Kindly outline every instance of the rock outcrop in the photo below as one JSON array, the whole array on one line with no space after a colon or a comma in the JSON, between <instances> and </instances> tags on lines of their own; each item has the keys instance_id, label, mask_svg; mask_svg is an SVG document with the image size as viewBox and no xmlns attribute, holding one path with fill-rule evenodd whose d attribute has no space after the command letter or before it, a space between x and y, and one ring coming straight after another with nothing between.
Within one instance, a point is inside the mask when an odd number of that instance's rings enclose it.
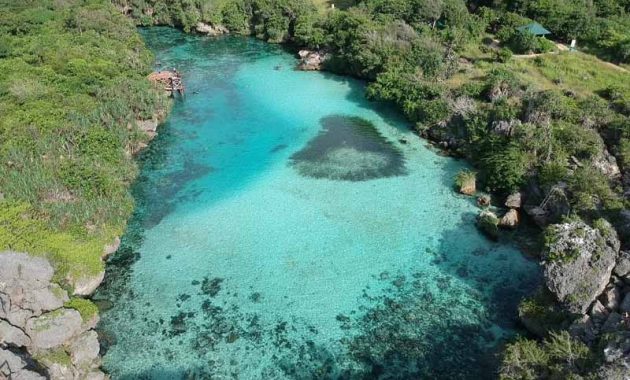
<instances>
[{"instance_id":1,"label":"rock outcrop","mask_svg":"<svg viewBox=\"0 0 630 380\"><path fill-rule=\"evenodd\" d=\"M24 328L28 319L41 315L44 312L60 308L68 299L67 293L56 284L51 283L54 271L49 262L42 258L38 258L19 253L9 252L0 254L0 318L17 327Z\"/></svg>"},{"instance_id":2,"label":"rock outcrop","mask_svg":"<svg viewBox=\"0 0 630 380\"><path fill-rule=\"evenodd\" d=\"M518 209L521 208L522 204L522 195L519 191L515 193L511 194L506 198L505 205L506 207L514 209Z\"/></svg>"},{"instance_id":3,"label":"rock outcrop","mask_svg":"<svg viewBox=\"0 0 630 380\"><path fill-rule=\"evenodd\" d=\"M299 50L298 54L300 58L300 62L298 65L298 70L309 71L316 71L321 70L324 63L330 58L329 54L323 51Z\"/></svg>"},{"instance_id":4,"label":"rock outcrop","mask_svg":"<svg viewBox=\"0 0 630 380\"><path fill-rule=\"evenodd\" d=\"M569 201L565 191L565 184L559 184L551 188L543 200L540 204L527 204L523 206L524 210L532 219L535 223L541 227L546 227L547 225L560 222L562 218L568 215L571 209Z\"/></svg>"},{"instance_id":5,"label":"rock outcrop","mask_svg":"<svg viewBox=\"0 0 630 380\"><path fill-rule=\"evenodd\" d=\"M499 226L505 228L510 228L512 229L517 227L520 221L520 218L517 210L513 209L509 209L503 216L500 220L499 222Z\"/></svg>"},{"instance_id":6,"label":"rock outcrop","mask_svg":"<svg viewBox=\"0 0 630 380\"><path fill-rule=\"evenodd\" d=\"M548 228L546 245L543 254L544 278L547 287L568 312L579 314L584 314L595 300L604 290L609 282L612 271L615 266L620 243L612 227L608 232L609 236L604 237L600 231L580 221L575 222L553 225Z\"/></svg>"},{"instance_id":7,"label":"rock outcrop","mask_svg":"<svg viewBox=\"0 0 630 380\"><path fill-rule=\"evenodd\" d=\"M15 252L2 252L0 256L0 365L4 364L6 368L0 368L0 374L16 379L104 379L105 375L100 370L99 345L96 333L93 329L99 317L93 315L83 315L77 310L64 306L69 300L68 293L52 281L54 269L46 259Z\"/></svg>"},{"instance_id":8,"label":"rock outcrop","mask_svg":"<svg viewBox=\"0 0 630 380\"><path fill-rule=\"evenodd\" d=\"M195 29L198 33L205 34L211 36L217 36L229 33L229 30L225 27L221 25L216 25L216 26L209 24L201 22L198 22L195 27Z\"/></svg>"}]
</instances>

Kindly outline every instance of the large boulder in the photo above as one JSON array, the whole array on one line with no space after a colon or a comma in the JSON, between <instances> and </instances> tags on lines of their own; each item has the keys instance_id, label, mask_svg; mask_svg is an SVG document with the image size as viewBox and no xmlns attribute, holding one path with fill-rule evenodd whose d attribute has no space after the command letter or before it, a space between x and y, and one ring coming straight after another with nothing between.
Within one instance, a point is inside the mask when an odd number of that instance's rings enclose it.
<instances>
[{"instance_id":1,"label":"large boulder","mask_svg":"<svg viewBox=\"0 0 630 380\"><path fill-rule=\"evenodd\" d=\"M619 330L608 334L604 339L602 356L606 364L598 371L599 379L614 380L627 380L630 375L630 331Z\"/></svg>"},{"instance_id":2,"label":"large boulder","mask_svg":"<svg viewBox=\"0 0 630 380\"><path fill-rule=\"evenodd\" d=\"M54 310L61 307L68 299L67 293L57 285L50 283L54 272L52 267L48 261L42 258L30 256L24 253L5 252L0 254L0 319L5 319L11 324L20 328L24 327L29 318L40 315L44 312Z\"/></svg>"},{"instance_id":3,"label":"large boulder","mask_svg":"<svg viewBox=\"0 0 630 380\"><path fill-rule=\"evenodd\" d=\"M91 364L95 362L99 356L100 346L98 340L97 333L93 329L82 334L73 341L70 345L70 352L72 363L77 367L83 367L87 364Z\"/></svg>"},{"instance_id":4,"label":"large boulder","mask_svg":"<svg viewBox=\"0 0 630 380\"><path fill-rule=\"evenodd\" d=\"M7 349L0 348L0 379L25 380L44 380L47 378L34 370L31 360L24 355Z\"/></svg>"},{"instance_id":5,"label":"large boulder","mask_svg":"<svg viewBox=\"0 0 630 380\"><path fill-rule=\"evenodd\" d=\"M570 223L558 224L549 226L546 233L546 242L543 254L543 261L545 284L567 311L578 314L584 314L592 303L602 292L609 282L619 249L619 242L614 231L610 229L605 238L598 229L590 227L580 220Z\"/></svg>"},{"instance_id":6,"label":"large boulder","mask_svg":"<svg viewBox=\"0 0 630 380\"><path fill-rule=\"evenodd\" d=\"M35 352L60 346L68 342L82 331L82 318L77 310L63 308L49 313L44 314L38 317L31 318L27 322L25 331L32 339L31 351Z\"/></svg>"},{"instance_id":7,"label":"large boulder","mask_svg":"<svg viewBox=\"0 0 630 380\"><path fill-rule=\"evenodd\" d=\"M321 70L325 62L330 58L329 54L323 51L300 50L298 54L300 58L300 62L298 65L298 70L309 71L314 71Z\"/></svg>"},{"instance_id":8,"label":"large boulder","mask_svg":"<svg viewBox=\"0 0 630 380\"><path fill-rule=\"evenodd\" d=\"M29 337L20 329L14 326L3 320L0 320L0 347L9 345L15 347L24 347L30 345L31 341Z\"/></svg>"},{"instance_id":9,"label":"large boulder","mask_svg":"<svg viewBox=\"0 0 630 380\"><path fill-rule=\"evenodd\" d=\"M499 231L498 230L499 219L493 212L484 210L485 211L481 211L477 218L477 225L480 230L489 237L493 239L497 239Z\"/></svg>"},{"instance_id":10,"label":"large boulder","mask_svg":"<svg viewBox=\"0 0 630 380\"><path fill-rule=\"evenodd\" d=\"M500 220L499 222L499 226L505 228L516 228L518 225L520 220L519 216L518 211L514 209L510 209Z\"/></svg>"},{"instance_id":11,"label":"large boulder","mask_svg":"<svg viewBox=\"0 0 630 380\"><path fill-rule=\"evenodd\" d=\"M603 149L598 156L593 159L593 166L603 174L607 177L611 179L616 179L621 176L621 172L619 168L615 157L609 153L607 149Z\"/></svg>"},{"instance_id":12,"label":"large boulder","mask_svg":"<svg viewBox=\"0 0 630 380\"><path fill-rule=\"evenodd\" d=\"M630 210L623 210L619 212L617 219L615 223L615 227L619 234L620 238L624 244L624 247L630 243ZM630 178L630 174L629 172L627 178Z\"/></svg>"},{"instance_id":13,"label":"large boulder","mask_svg":"<svg viewBox=\"0 0 630 380\"><path fill-rule=\"evenodd\" d=\"M630 274L630 252L626 251L621 251L618 258L617 263L614 269L615 276L616 275L620 277L623 277L629 274Z\"/></svg>"},{"instance_id":14,"label":"large boulder","mask_svg":"<svg viewBox=\"0 0 630 380\"><path fill-rule=\"evenodd\" d=\"M195 30L199 33L208 35L213 36L218 36L220 35L229 33L229 30L225 27L221 25L216 25L216 26L208 24L202 22L198 22L195 27Z\"/></svg>"},{"instance_id":15,"label":"large boulder","mask_svg":"<svg viewBox=\"0 0 630 380\"><path fill-rule=\"evenodd\" d=\"M73 295L78 296L88 296L93 294L103 281L105 275L105 271L103 270L91 276L84 276L80 278L75 280L69 278L69 282L73 284L74 288Z\"/></svg>"},{"instance_id":16,"label":"large boulder","mask_svg":"<svg viewBox=\"0 0 630 380\"><path fill-rule=\"evenodd\" d=\"M506 198L505 205L506 207L516 209L520 208L522 205L522 195L519 191L515 193L511 194Z\"/></svg>"}]
</instances>

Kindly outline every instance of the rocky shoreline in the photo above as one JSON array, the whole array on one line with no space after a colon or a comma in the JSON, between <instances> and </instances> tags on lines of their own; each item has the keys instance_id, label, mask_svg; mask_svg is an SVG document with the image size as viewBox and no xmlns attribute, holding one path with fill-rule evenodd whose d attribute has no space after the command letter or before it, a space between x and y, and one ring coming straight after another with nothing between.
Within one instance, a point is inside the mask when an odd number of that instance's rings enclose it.
<instances>
[{"instance_id":1,"label":"rocky shoreline","mask_svg":"<svg viewBox=\"0 0 630 380\"><path fill-rule=\"evenodd\" d=\"M24 252L0 252L0 379L31 380L45 379L60 380L101 380L109 378L101 369L100 345L95 328L99 321L98 308L87 300L103 282L105 275L104 269L93 276L64 279L71 292L53 281L54 267L47 259L30 255ZM150 141L156 136L158 126L168 113L168 109L162 109L148 120L136 120L135 125ZM117 237L104 247L101 256L103 261L118 250L121 240ZM128 156L135 156L148 147L148 143L139 142L136 146L126 147ZM130 131L134 126L130 124Z\"/></svg>"},{"instance_id":2,"label":"rocky shoreline","mask_svg":"<svg viewBox=\"0 0 630 380\"><path fill-rule=\"evenodd\" d=\"M94 329L99 320L98 311L76 299L71 300L67 291L52 281L54 271L52 266L46 259L30 256L26 253L4 252L0 254L0 336L0 375L13 379L85 379L94 380L105 379L106 375L100 370L99 343Z\"/></svg>"}]
</instances>

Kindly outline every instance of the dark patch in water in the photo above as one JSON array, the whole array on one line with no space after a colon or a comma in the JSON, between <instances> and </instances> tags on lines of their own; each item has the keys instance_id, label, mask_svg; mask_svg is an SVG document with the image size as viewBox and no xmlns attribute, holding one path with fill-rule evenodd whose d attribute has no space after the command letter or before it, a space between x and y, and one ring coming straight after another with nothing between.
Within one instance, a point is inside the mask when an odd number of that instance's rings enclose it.
<instances>
[{"instance_id":1,"label":"dark patch in water","mask_svg":"<svg viewBox=\"0 0 630 380\"><path fill-rule=\"evenodd\" d=\"M205 277L202 282L201 286L201 290L203 294L207 295L210 297L214 297L220 292L221 288L221 283L225 280L221 278L216 278L210 279L207 277Z\"/></svg>"},{"instance_id":2,"label":"dark patch in water","mask_svg":"<svg viewBox=\"0 0 630 380\"><path fill-rule=\"evenodd\" d=\"M291 156L291 164L301 175L309 177L351 181L363 181L378 178L406 175L404 154L390 142L384 138L372 123L362 118L337 115L333 115L320 119L323 128L319 135L311 140L306 147Z\"/></svg>"},{"instance_id":3,"label":"dark patch in water","mask_svg":"<svg viewBox=\"0 0 630 380\"><path fill-rule=\"evenodd\" d=\"M283 150L287 148L287 145L285 144L279 144L272 148L270 152L273 153L275 153L279 151Z\"/></svg>"}]
</instances>

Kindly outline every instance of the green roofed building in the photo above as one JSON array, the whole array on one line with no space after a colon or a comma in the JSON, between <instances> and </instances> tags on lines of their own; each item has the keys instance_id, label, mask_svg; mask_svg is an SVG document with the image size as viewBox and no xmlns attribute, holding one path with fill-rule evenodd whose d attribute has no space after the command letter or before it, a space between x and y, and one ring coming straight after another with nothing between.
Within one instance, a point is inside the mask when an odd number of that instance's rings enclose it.
<instances>
[{"instance_id":1,"label":"green roofed building","mask_svg":"<svg viewBox=\"0 0 630 380\"><path fill-rule=\"evenodd\" d=\"M552 33L540 24L536 22L532 22L532 23L517 28L518 31L523 32L528 32L537 36L544 36Z\"/></svg>"}]
</instances>

